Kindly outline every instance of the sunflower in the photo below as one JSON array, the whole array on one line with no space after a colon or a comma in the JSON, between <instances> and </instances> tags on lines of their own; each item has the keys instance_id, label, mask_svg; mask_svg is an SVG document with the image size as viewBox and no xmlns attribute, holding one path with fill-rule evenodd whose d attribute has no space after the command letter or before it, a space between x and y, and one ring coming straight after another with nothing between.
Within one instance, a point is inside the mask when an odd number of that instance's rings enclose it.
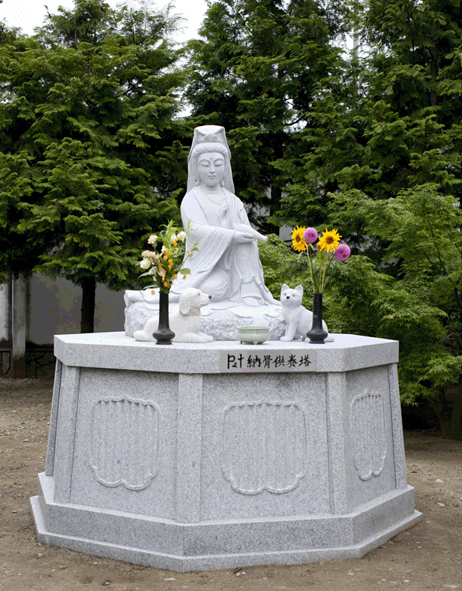
<instances>
[{"instance_id":1,"label":"sunflower","mask_svg":"<svg viewBox=\"0 0 462 591\"><path fill-rule=\"evenodd\" d=\"M317 247L320 251L324 250L328 252L333 251L339 246L341 236L338 234L338 230L335 229L330 231L329 232L326 227L326 231L322 235L318 242Z\"/></svg>"},{"instance_id":2,"label":"sunflower","mask_svg":"<svg viewBox=\"0 0 462 591\"><path fill-rule=\"evenodd\" d=\"M306 228L304 227L298 227L293 230L292 237L292 245L294 249L299 252L303 252L306 251L307 245L303 235Z\"/></svg>"}]
</instances>

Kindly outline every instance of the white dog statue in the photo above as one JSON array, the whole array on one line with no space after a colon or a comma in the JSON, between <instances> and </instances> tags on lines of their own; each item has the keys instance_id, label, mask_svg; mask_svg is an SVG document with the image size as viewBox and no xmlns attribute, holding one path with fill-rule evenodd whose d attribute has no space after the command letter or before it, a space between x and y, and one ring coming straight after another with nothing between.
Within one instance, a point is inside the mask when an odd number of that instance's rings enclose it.
<instances>
[{"instance_id":1,"label":"white dog statue","mask_svg":"<svg viewBox=\"0 0 462 591\"><path fill-rule=\"evenodd\" d=\"M303 291L303 286L299 285L294 289L289 288L287 284L282 285L280 299L282 306L282 313L286 326L285 334L279 340L288 342L300 337L305 341L306 334L311 328L313 320L313 314L302 305ZM325 341L332 341L335 339L330 334ZM328 332L327 326L323 320L323 329Z\"/></svg>"},{"instance_id":2,"label":"white dog statue","mask_svg":"<svg viewBox=\"0 0 462 591\"><path fill-rule=\"evenodd\" d=\"M184 290L180 297L179 304L179 312L171 317L169 322L171 330L176 334L172 342L193 343L201 343L210 342L214 340L212 336L200 332L201 317L200 308L209 304L212 297L198 289L191 287ZM143 330L136 331L133 335L135 340L145 342L154 341L153 332L158 328L158 316L152 316L146 323Z\"/></svg>"}]
</instances>

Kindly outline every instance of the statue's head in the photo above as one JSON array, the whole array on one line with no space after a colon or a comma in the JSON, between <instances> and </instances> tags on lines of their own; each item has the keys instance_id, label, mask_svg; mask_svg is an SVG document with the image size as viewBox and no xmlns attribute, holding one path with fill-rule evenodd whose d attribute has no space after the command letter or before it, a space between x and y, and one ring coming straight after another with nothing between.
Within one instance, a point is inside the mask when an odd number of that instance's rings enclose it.
<instances>
[{"instance_id":1,"label":"statue's head","mask_svg":"<svg viewBox=\"0 0 462 591\"><path fill-rule=\"evenodd\" d=\"M234 184L232 178L232 172L230 162L231 155L226 138L225 129L220 126L203 126L194 129L194 136L188 160L188 191L201 182L199 176L199 159L204 160L203 155L210 154L221 155L223 160L223 176L221 184L234 194Z\"/></svg>"}]
</instances>

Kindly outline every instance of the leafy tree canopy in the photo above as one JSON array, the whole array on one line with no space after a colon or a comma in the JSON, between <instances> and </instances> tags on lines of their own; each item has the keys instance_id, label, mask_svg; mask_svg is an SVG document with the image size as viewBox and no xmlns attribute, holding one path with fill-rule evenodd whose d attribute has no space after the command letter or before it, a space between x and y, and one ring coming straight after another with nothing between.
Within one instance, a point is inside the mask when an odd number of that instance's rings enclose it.
<instances>
[{"instance_id":1,"label":"leafy tree canopy","mask_svg":"<svg viewBox=\"0 0 462 591\"><path fill-rule=\"evenodd\" d=\"M61 275L84 287L84 299L90 309L96 281L119 289L135 278L132 264L145 237L154 227L179 214L176 193L185 179L179 172L186 153L180 141L186 127L176 117L179 109L178 94L185 78L176 64L180 54L173 47L169 37L176 20L164 13L153 12L145 6L133 11L125 7L113 11L103 0L75 0L74 10L59 9L57 16L49 14L45 26L32 38L20 36L8 39L0 46L0 180L3 195L0 208L0 270L4 280L9 273L26 275L37 269L50 275ZM89 331L92 318L83 326Z\"/></svg>"},{"instance_id":2,"label":"leafy tree canopy","mask_svg":"<svg viewBox=\"0 0 462 591\"><path fill-rule=\"evenodd\" d=\"M319 82L319 90L312 105L312 124L299 132L292 156L279 164L290 184L282 209L276 219L299 223L301 213L307 209L315 215L317 206L326 207L330 199L329 193L357 189L376 199L394 197L402 190L429 183L436 183L442 193L461 198L462 108L462 9L460 1L370 0L357 14L356 32L363 48L359 56L355 54L339 76ZM343 219L343 230L360 236L360 228Z\"/></svg>"},{"instance_id":3,"label":"leafy tree canopy","mask_svg":"<svg viewBox=\"0 0 462 591\"><path fill-rule=\"evenodd\" d=\"M369 236L377 236L387 244L385 259L396 265L395 280L388 276L380 291L370 291L370 309L357 310L359 319L370 316L376 317L375 335L400 340L400 377L402 400L413 405L421 395L430 399L446 436L462 439L462 301L461 297L462 281L462 213L458 201L454 197L442 195L437 185L429 184L400 192L397 196L383 200L376 200L356 190L336 197L337 218L347 216L363 225L363 241ZM354 295L349 301L359 301Z\"/></svg>"},{"instance_id":4,"label":"leafy tree canopy","mask_svg":"<svg viewBox=\"0 0 462 591\"><path fill-rule=\"evenodd\" d=\"M287 183L281 209L273 214L274 221L305 225L333 224L354 249L355 256L333 270L326 299L326 318L333 330L392 338L400 341L400 377L402 401L416 405L422 395L431 401L446 436L462 438L461 347L461 229L462 77L462 6L460 1L371 0L357 5L355 29L362 46L336 75L320 80L311 105L310 123L293 135L287 157L275 163Z\"/></svg>"},{"instance_id":5,"label":"leafy tree canopy","mask_svg":"<svg viewBox=\"0 0 462 591\"><path fill-rule=\"evenodd\" d=\"M192 105L194 116L207 116L209 123L222 125L228 130L228 137L233 154L233 168L237 192L248 204L264 205L272 211L278 209L285 183L272 164L284 158L294 130L306 125L319 81L332 74L340 63L340 49L334 45L334 39L341 34L341 3L312 0L293 0L289 2L278 0L219 0L211 4L200 32L202 39L190 42L191 79L186 95ZM263 226L265 221L254 212L253 220Z\"/></svg>"}]
</instances>

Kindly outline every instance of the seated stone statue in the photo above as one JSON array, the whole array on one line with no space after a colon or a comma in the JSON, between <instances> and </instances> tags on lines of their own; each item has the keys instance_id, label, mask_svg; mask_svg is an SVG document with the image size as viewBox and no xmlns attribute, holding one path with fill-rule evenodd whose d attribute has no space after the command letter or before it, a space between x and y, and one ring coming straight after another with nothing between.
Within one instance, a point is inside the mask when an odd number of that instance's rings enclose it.
<instances>
[{"instance_id":1,"label":"seated stone statue","mask_svg":"<svg viewBox=\"0 0 462 591\"><path fill-rule=\"evenodd\" d=\"M257 241L267 239L251 228L242 200L235 196L230 163L230 153L223 128L215 126L196 127L194 139L189 158L188 191L180 206L184 229L188 228L187 248L192 248L193 241L198 243L198 250L188 262L191 273L185 281L180 279L175 282L171 291L172 297L189 287L199 287L211 296L214 304L220 303L224 307L232 307L238 304L257 306L275 302L264 283L263 272L259 257Z\"/></svg>"},{"instance_id":2,"label":"seated stone statue","mask_svg":"<svg viewBox=\"0 0 462 591\"><path fill-rule=\"evenodd\" d=\"M170 291L170 302L177 302L182 292L189 287L199 288L211 296L211 302L204 317L207 325L203 330L218 340L226 340L235 337L238 325L264 323L274 327L270 338L277 338L283 331L280 302L274 299L264 283L263 271L259 256L257 241L267 239L251 227L243 203L235 194L230 160L231 156L223 126L204 126L195 129L194 137L188 160L188 188L181 205L182 222L187 234L187 249L191 249L195 241L199 249L186 263L191 272L185 280L177 278ZM126 333L131 334L136 330L147 315L144 315L135 327L130 317L130 308L137 302L142 303L151 316L157 305L157 295L148 290L140 292L127 291L125 297L126 307Z\"/></svg>"}]
</instances>

